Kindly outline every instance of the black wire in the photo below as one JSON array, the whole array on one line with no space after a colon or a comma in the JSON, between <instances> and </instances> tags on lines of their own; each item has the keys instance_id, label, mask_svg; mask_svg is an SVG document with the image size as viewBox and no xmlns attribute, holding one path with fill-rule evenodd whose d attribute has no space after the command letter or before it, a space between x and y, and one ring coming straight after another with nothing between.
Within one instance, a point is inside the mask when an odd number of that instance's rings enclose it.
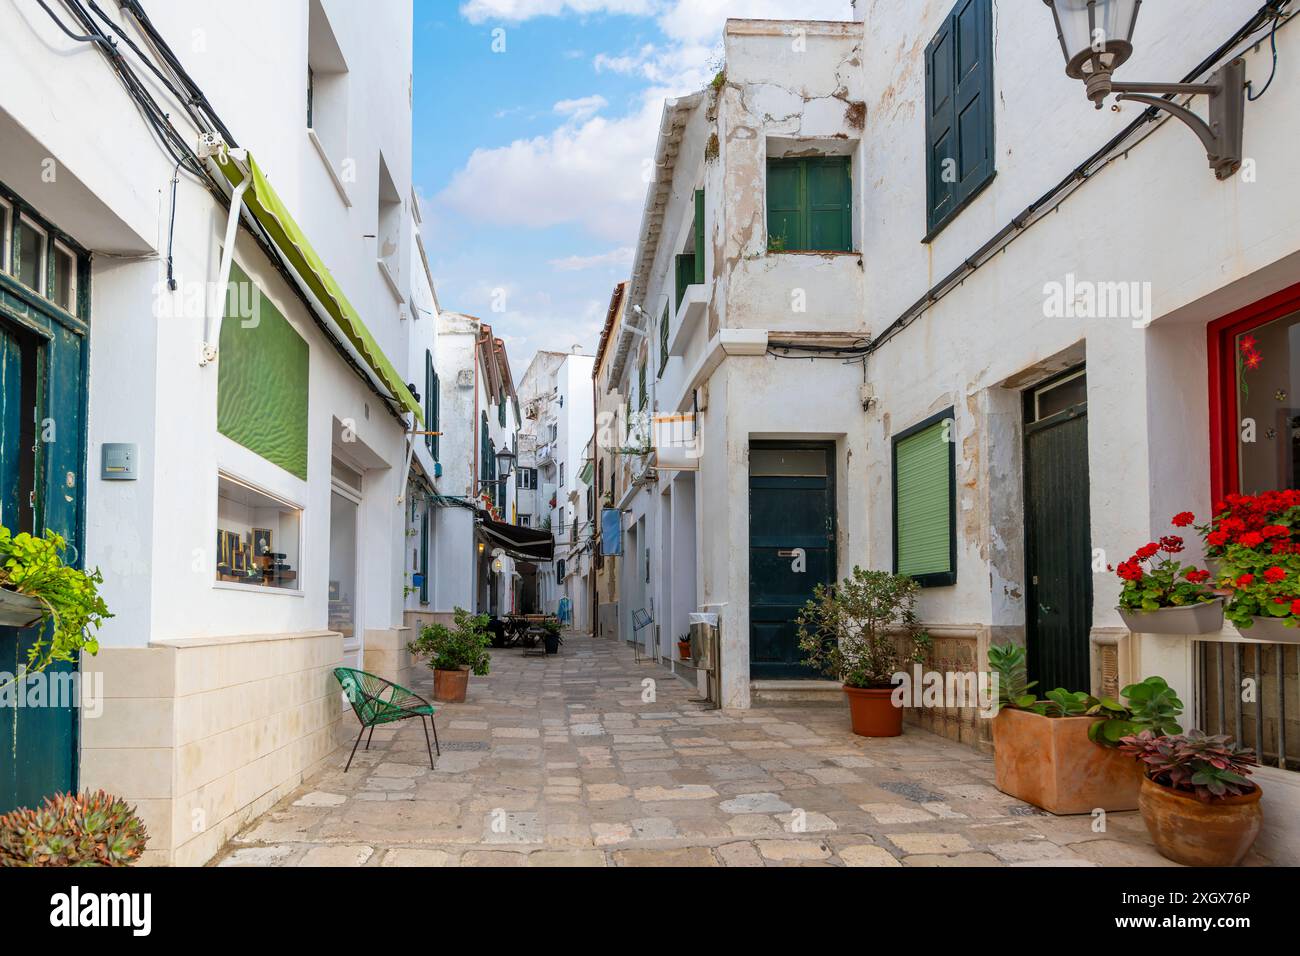
<instances>
[{"instance_id":1,"label":"black wire","mask_svg":"<svg viewBox=\"0 0 1300 956\"><path fill-rule=\"evenodd\" d=\"M173 265L173 242L176 207L177 192L180 165L178 162L173 176L171 194L171 204L169 222L167 256L167 285L169 290L174 292L177 288L177 284L174 278Z\"/></svg>"},{"instance_id":2,"label":"black wire","mask_svg":"<svg viewBox=\"0 0 1300 956\"><path fill-rule=\"evenodd\" d=\"M1257 101L1265 94L1271 85L1276 75L1278 63L1278 55L1276 39L1278 27L1282 20L1280 8L1275 14L1270 36L1270 42L1272 58L1272 66L1269 78L1258 94L1253 93L1253 85L1247 82L1247 99L1251 102Z\"/></svg>"},{"instance_id":3,"label":"black wire","mask_svg":"<svg viewBox=\"0 0 1300 956\"><path fill-rule=\"evenodd\" d=\"M178 101L185 102L186 98L175 86L139 48L121 28L98 7L94 0L87 0L89 8L134 52L141 61L159 80Z\"/></svg>"},{"instance_id":4,"label":"black wire","mask_svg":"<svg viewBox=\"0 0 1300 956\"><path fill-rule=\"evenodd\" d=\"M112 56L117 57L121 55L112 42L100 36L92 35L79 35L72 32L58 17L50 7L46 4L45 0L37 0L38 4L50 17L63 33L75 41L94 43L104 46Z\"/></svg>"}]
</instances>

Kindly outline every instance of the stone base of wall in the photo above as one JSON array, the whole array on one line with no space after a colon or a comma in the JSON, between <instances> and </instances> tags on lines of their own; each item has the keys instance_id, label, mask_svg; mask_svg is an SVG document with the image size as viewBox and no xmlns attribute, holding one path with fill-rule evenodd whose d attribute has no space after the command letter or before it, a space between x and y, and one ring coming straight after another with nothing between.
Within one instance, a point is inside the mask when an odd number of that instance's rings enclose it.
<instances>
[{"instance_id":1,"label":"stone base of wall","mask_svg":"<svg viewBox=\"0 0 1300 956\"><path fill-rule=\"evenodd\" d=\"M102 674L103 712L82 714L81 788L108 790L135 806L150 835L142 863L158 865L201 865L213 857L242 826L293 790L341 744L343 701L332 671L342 662L342 637L334 631L208 638L186 638L155 642L144 648L103 648L82 667L87 674Z\"/></svg>"},{"instance_id":2,"label":"stone base of wall","mask_svg":"<svg viewBox=\"0 0 1300 956\"><path fill-rule=\"evenodd\" d=\"M965 626L925 625L932 639L932 646L922 666L922 670L943 673L978 674L988 669L987 656L990 643L1023 643L1023 630L979 625ZM992 722L984 717L978 707L932 707L928 708L910 708L905 711L905 722L952 740L970 745L985 753L992 753Z\"/></svg>"},{"instance_id":3,"label":"stone base of wall","mask_svg":"<svg viewBox=\"0 0 1300 956\"><path fill-rule=\"evenodd\" d=\"M414 679L422 669L419 663L407 649L407 645L419 631L408 626L399 628L369 629L365 630L363 670L367 672L410 688Z\"/></svg>"}]
</instances>

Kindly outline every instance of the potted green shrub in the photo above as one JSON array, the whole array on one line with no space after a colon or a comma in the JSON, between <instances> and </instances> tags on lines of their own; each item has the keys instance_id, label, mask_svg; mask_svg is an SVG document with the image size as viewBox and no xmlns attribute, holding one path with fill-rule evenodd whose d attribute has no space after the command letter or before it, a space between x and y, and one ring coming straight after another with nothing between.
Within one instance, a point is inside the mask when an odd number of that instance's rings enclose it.
<instances>
[{"instance_id":1,"label":"potted green shrub","mask_svg":"<svg viewBox=\"0 0 1300 956\"><path fill-rule=\"evenodd\" d=\"M849 704L853 733L870 737L898 736L902 731L902 708L893 702L894 676L911 663L922 661L930 644L930 636L920 629L914 607L918 586L911 578L882 571L867 571L855 566L850 576L834 587L818 585L796 620L799 643L806 664L842 682Z\"/></svg>"},{"instance_id":2,"label":"potted green shrub","mask_svg":"<svg viewBox=\"0 0 1300 956\"><path fill-rule=\"evenodd\" d=\"M1211 577L1210 571L1182 565L1174 556L1184 551L1185 541L1180 535L1168 535L1144 545L1114 570L1123 583L1117 610L1129 629L1138 633L1167 634L1199 634L1216 633L1222 629L1224 616L1223 600L1207 584ZM1174 516L1173 525L1184 528L1195 519L1189 511Z\"/></svg>"},{"instance_id":3,"label":"potted green shrub","mask_svg":"<svg viewBox=\"0 0 1300 956\"><path fill-rule=\"evenodd\" d=\"M1188 866L1235 866L1243 860L1261 831L1261 789L1247 779L1256 761L1252 750L1239 747L1227 736L1210 736L1195 730L1184 735L1158 736L1149 730L1123 738L1119 751L1136 758L1144 770L1138 807L1157 849L1169 859Z\"/></svg>"},{"instance_id":4,"label":"potted green shrub","mask_svg":"<svg viewBox=\"0 0 1300 956\"><path fill-rule=\"evenodd\" d=\"M94 655L99 647L92 634L110 614L98 590L103 578L99 571L84 571L66 564L66 540L49 529L42 538L23 532L13 536L7 527L0 525L0 626L24 628L50 624L49 630L30 644L21 671L0 685L0 690L42 671L55 661L75 662L82 651Z\"/></svg>"},{"instance_id":5,"label":"potted green shrub","mask_svg":"<svg viewBox=\"0 0 1300 956\"><path fill-rule=\"evenodd\" d=\"M1058 688L1048 692L1042 700L1029 691L1036 685L1026 679L1025 648L1010 644L990 646L989 663L998 680L999 710L993 724L995 784L999 790L1055 814L1088 813L1098 808L1114 811L1137 809L1141 778L1116 747L1122 737L1145 730L1160 734L1180 732L1181 701L1163 678L1154 676L1121 689L1122 702Z\"/></svg>"},{"instance_id":6,"label":"potted green shrub","mask_svg":"<svg viewBox=\"0 0 1300 956\"><path fill-rule=\"evenodd\" d=\"M101 790L95 793L65 793L46 798L42 806L36 809L20 808L0 817L0 867L129 866L140 858L149 836L133 807Z\"/></svg>"},{"instance_id":7,"label":"potted green shrub","mask_svg":"<svg viewBox=\"0 0 1300 956\"><path fill-rule=\"evenodd\" d=\"M543 638L545 651L548 655L557 654L562 641L561 634L562 627L558 619L552 617L545 620L543 624L544 633Z\"/></svg>"},{"instance_id":8,"label":"potted green shrub","mask_svg":"<svg viewBox=\"0 0 1300 956\"><path fill-rule=\"evenodd\" d=\"M418 658L425 659L434 673L434 695L437 700L448 702L463 702L466 698L469 673L484 677L490 670L488 615L474 615L458 606L454 610L454 623L452 627L437 623L425 626L417 639L408 644L408 650Z\"/></svg>"}]
</instances>

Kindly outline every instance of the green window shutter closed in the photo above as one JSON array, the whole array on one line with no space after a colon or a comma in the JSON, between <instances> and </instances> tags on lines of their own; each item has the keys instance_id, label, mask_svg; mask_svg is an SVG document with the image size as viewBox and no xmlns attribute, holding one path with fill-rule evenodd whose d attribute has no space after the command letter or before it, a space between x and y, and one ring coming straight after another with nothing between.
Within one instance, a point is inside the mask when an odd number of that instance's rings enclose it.
<instances>
[{"instance_id":1,"label":"green window shutter closed","mask_svg":"<svg viewBox=\"0 0 1300 956\"><path fill-rule=\"evenodd\" d=\"M694 255L694 284L704 284L705 280L705 191L701 189L695 191Z\"/></svg>"},{"instance_id":2,"label":"green window shutter closed","mask_svg":"<svg viewBox=\"0 0 1300 956\"><path fill-rule=\"evenodd\" d=\"M307 343L238 265L232 263L229 293L219 338L217 429L222 434L301 479L307 479L309 349Z\"/></svg>"},{"instance_id":3,"label":"green window shutter closed","mask_svg":"<svg viewBox=\"0 0 1300 956\"><path fill-rule=\"evenodd\" d=\"M660 352L660 358L658 374L661 377L665 369L669 356L669 311L666 304L659 326Z\"/></svg>"},{"instance_id":4,"label":"green window shutter closed","mask_svg":"<svg viewBox=\"0 0 1300 956\"><path fill-rule=\"evenodd\" d=\"M949 441L951 416L896 439L894 448L895 514L895 571L912 577L925 586L953 584L955 580L953 557L953 524L954 506L953 465L954 445Z\"/></svg>"},{"instance_id":5,"label":"green window shutter closed","mask_svg":"<svg viewBox=\"0 0 1300 956\"><path fill-rule=\"evenodd\" d=\"M431 351L426 350L425 387L424 401L425 429L431 433L440 430L437 421L438 397L438 379L435 371ZM425 444L435 461L438 457L438 444L437 435L427 434L425 438Z\"/></svg>"},{"instance_id":6,"label":"green window shutter closed","mask_svg":"<svg viewBox=\"0 0 1300 956\"><path fill-rule=\"evenodd\" d=\"M676 257L676 269L675 273L676 287L676 306L679 310L688 287L693 283L696 270L694 253L680 254Z\"/></svg>"},{"instance_id":7,"label":"green window shutter closed","mask_svg":"<svg viewBox=\"0 0 1300 956\"><path fill-rule=\"evenodd\" d=\"M811 158L806 163L809 249L821 251L850 251L852 247L852 232L851 215L852 203L850 158L846 156Z\"/></svg>"},{"instance_id":8,"label":"green window shutter closed","mask_svg":"<svg viewBox=\"0 0 1300 956\"><path fill-rule=\"evenodd\" d=\"M638 408L640 410L645 408L648 400L647 383L647 364L645 359L642 359L639 368L639 380L640 396Z\"/></svg>"},{"instance_id":9,"label":"green window shutter closed","mask_svg":"<svg viewBox=\"0 0 1300 956\"><path fill-rule=\"evenodd\" d=\"M431 416L426 424L427 429L434 432L441 432L440 417L440 380L435 370L432 377L431 400ZM435 461L440 461L440 435L436 434L431 436L432 440L431 452Z\"/></svg>"},{"instance_id":10,"label":"green window shutter closed","mask_svg":"<svg viewBox=\"0 0 1300 956\"><path fill-rule=\"evenodd\" d=\"M775 159L768 162L767 193L769 248L779 251L806 249L807 240L803 230L804 216L802 164L800 160Z\"/></svg>"},{"instance_id":11,"label":"green window shutter closed","mask_svg":"<svg viewBox=\"0 0 1300 956\"><path fill-rule=\"evenodd\" d=\"M960 0L926 48L927 229L930 234L938 230L990 181L994 173L994 104L991 0Z\"/></svg>"},{"instance_id":12,"label":"green window shutter closed","mask_svg":"<svg viewBox=\"0 0 1300 956\"><path fill-rule=\"evenodd\" d=\"M421 577L421 581L419 589L419 600L422 605L427 605L429 601L429 583L428 568L430 525L430 508L426 505L421 521L420 536L419 566Z\"/></svg>"}]
</instances>

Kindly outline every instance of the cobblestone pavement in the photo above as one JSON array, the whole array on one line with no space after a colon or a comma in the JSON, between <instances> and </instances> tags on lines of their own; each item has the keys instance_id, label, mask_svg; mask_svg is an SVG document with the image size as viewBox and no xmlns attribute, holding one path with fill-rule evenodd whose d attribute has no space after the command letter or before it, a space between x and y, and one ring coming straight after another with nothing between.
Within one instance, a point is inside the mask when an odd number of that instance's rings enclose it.
<instances>
[{"instance_id":1,"label":"cobblestone pavement","mask_svg":"<svg viewBox=\"0 0 1300 956\"><path fill-rule=\"evenodd\" d=\"M491 676L472 679L466 704L440 705L437 719L443 752L430 772L422 730L415 721L376 730L371 750L359 750L349 773L343 771L349 747L336 752L328 767L237 835L220 856L217 865L334 866L780 866L784 865L907 866L1173 865L1154 850L1138 813L1110 813L1103 832L1094 832L1092 817L1052 817L994 789L992 758L914 727L895 739L865 739L850 733L846 706L799 704L720 712L690 702L696 692L656 664L636 663L627 644L569 634L559 657L523 657L518 649L494 651Z\"/></svg>"}]
</instances>

